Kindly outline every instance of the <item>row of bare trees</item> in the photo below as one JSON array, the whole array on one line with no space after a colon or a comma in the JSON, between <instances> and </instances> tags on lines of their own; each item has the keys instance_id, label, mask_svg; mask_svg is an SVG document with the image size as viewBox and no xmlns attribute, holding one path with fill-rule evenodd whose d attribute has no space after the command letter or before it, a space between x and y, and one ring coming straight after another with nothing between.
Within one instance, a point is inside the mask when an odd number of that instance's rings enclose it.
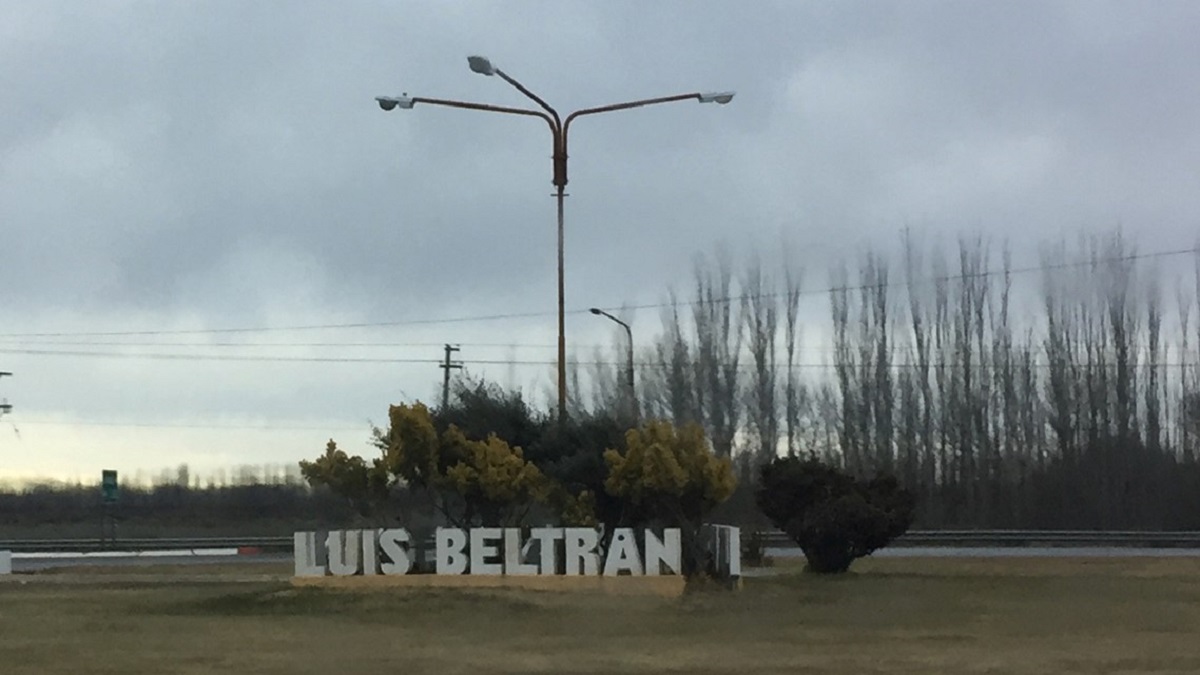
<instances>
[{"instance_id":1,"label":"row of bare trees","mask_svg":"<svg viewBox=\"0 0 1200 675\"><path fill-rule=\"evenodd\" d=\"M1151 528L1200 528L1200 324L1200 259L1193 250L1186 279L1170 275L1183 255L1139 254L1130 239L1118 232L1043 247L1038 264L1017 269L1007 246L993 246L979 238L958 240L948 251L904 233L898 256L872 252L832 270L829 287L805 288L803 271L786 254L778 267L754 257L739 267L727 251L697 260L690 297L672 291L661 317L662 329L638 359L639 403L643 415L704 424L719 454L736 457L747 470L780 452L809 453L831 459L860 474L885 469L922 494L921 526ZM575 402L581 407L621 410L623 391L611 357L593 366L591 400Z\"/></svg>"}]
</instances>

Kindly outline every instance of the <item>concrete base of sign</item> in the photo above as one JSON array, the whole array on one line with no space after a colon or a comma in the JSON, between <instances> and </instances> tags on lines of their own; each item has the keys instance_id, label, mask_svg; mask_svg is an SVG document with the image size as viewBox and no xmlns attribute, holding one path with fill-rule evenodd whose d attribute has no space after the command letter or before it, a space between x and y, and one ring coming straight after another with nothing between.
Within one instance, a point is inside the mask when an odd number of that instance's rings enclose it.
<instances>
[{"instance_id":1,"label":"concrete base of sign","mask_svg":"<svg viewBox=\"0 0 1200 675\"><path fill-rule=\"evenodd\" d=\"M8 575L12 573L12 555L10 551L0 551L0 575Z\"/></svg>"},{"instance_id":2,"label":"concrete base of sign","mask_svg":"<svg viewBox=\"0 0 1200 675\"><path fill-rule=\"evenodd\" d=\"M652 576L601 576L597 575L575 576L553 575L464 575L405 574L397 575L292 577L292 585L300 587L315 587L354 590L364 589L407 588L515 589L539 591L590 591L613 595L655 595L665 597L679 597L684 593L685 579L678 575Z\"/></svg>"}]
</instances>

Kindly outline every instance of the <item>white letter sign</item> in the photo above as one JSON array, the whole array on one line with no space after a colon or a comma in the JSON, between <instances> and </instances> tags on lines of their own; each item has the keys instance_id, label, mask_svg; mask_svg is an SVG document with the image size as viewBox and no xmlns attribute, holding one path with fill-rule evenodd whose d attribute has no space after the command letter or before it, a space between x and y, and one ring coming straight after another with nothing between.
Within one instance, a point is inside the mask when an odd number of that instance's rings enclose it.
<instances>
[{"instance_id":1,"label":"white letter sign","mask_svg":"<svg viewBox=\"0 0 1200 675\"><path fill-rule=\"evenodd\" d=\"M539 565L524 563L523 559L529 548L527 543L523 549L520 537L521 532L519 528L504 528L504 575L536 575L539 571Z\"/></svg>"},{"instance_id":2,"label":"white letter sign","mask_svg":"<svg viewBox=\"0 0 1200 675\"><path fill-rule=\"evenodd\" d=\"M446 575L460 575L467 571L468 558L464 550L467 542L467 536L465 531L457 528L437 528L435 536L436 573Z\"/></svg>"},{"instance_id":3,"label":"white letter sign","mask_svg":"<svg viewBox=\"0 0 1200 675\"><path fill-rule=\"evenodd\" d=\"M356 575L361 572L360 561L361 546L360 541L361 532L356 530L334 531L329 533L327 540L329 567L330 573L337 576L349 576Z\"/></svg>"},{"instance_id":4,"label":"white letter sign","mask_svg":"<svg viewBox=\"0 0 1200 675\"><path fill-rule=\"evenodd\" d=\"M470 573L482 575L499 575L503 573L503 566L499 563L488 563L487 559L497 557L500 549L493 542L500 539L502 535L501 528L475 528L470 531Z\"/></svg>"},{"instance_id":5,"label":"white letter sign","mask_svg":"<svg viewBox=\"0 0 1200 675\"><path fill-rule=\"evenodd\" d=\"M651 531L646 530L644 534L645 542L645 574L651 576L661 575L660 564L668 568L672 574L682 574L681 557L681 531L676 528L668 528L663 531L663 539L659 540Z\"/></svg>"},{"instance_id":6,"label":"white letter sign","mask_svg":"<svg viewBox=\"0 0 1200 675\"><path fill-rule=\"evenodd\" d=\"M649 530L643 532L641 542L633 528L615 528L603 556L600 550L600 529L582 527L572 528L542 527L530 528L527 541L522 538L523 528L482 527L467 529L437 527L434 536L434 571L440 575L503 575L640 576L678 575L682 573L681 529L664 528L661 538ZM393 528L293 533L295 577L398 575L413 573L418 552L407 528ZM732 576L740 576L739 529L730 526L716 525L710 527L716 534L718 564ZM420 548L422 557L429 553Z\"/></svg>"},{"instance_id":7,"label":"white letter sign","mask_svg":"<svg viewBox=\"0 0 1200 675\"><path fill-rule=\"evenodd\" d=\"M643 575L643 572L633 528L616 528L611 542L608 549L603 572L605 576L618 576L621 571L627 571L632 575Z\"/></svg>"},{"instance_id":8,"label":"white letter sign","mask_svg":"<svg viewBox=\"0 0 1200 675\"><path fill-rule=\"evenodd\" d=\"M294 550L295 576L302 577L325 576L327 571L322 558L319 554L324 552L323 548L319 551L317 545L317 536L315 532L295 532L294 537Z\"/></svg>"},{"instance_id":9,"label":"white letter sign","mask_svg":"<svg viewBox=\"0 0 1200 675\"><path fill-rule=\"evenodd\" d=\"M379 544L388 561L380 565L384 575L397 575L406 574L411 570L413 562L408 552L408 546L410 539L407 529L390 529L381 531L379 538Z\"/></svg>"},{"instance_id":10,"label":"white letter sign","mask_svg":"<svg viewBox=\"0 0 1200 675\"><path fill-rule=\"evenodd\" d=\"M598 531L591 528L566 528L565 533L565 575L596 575L599 570L599 555L595 550L599 543Z\"/></svg>"},{"instance_id":11,"label":"white letter sign","mask_svg":"<svg viewBox=\"0 0 1200 675\"><path fill-rule=\"evenodd\" d=\"M564 538L564 532L562 528L531 528L531 539L538 542L540 553L540 562L539 575L557 575L557 547L556 542Z\"/></svg>"}]
</instances>

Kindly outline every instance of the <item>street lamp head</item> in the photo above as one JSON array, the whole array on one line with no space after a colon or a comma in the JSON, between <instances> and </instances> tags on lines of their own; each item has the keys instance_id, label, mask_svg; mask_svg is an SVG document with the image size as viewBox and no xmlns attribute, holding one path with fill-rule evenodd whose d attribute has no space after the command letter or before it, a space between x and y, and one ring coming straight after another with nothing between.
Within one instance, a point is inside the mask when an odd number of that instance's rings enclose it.
<instances>
[{"instance_id":1,"label":"street lamp head","mask_svg":"<svg viewBox=\"0 0 1200 675\"><path fill-rule=\"evenodd\" d=\"M492 64L488 58L482 56L475 55L467 57L469 67L473 72L487 76L492 76L496 74L497 70Z\"/></svg>"},{"instance_id":2,"label":"street lamp head","mask_svg":"<svg viewBox=\"0 0 1200 675\"><path fill-rule=\"evenodd\" d=\"M374 97L383 111L391 111L398 107L402 109L412 109L416 101L405 94L398 97Z\"/></svg>"},{"instance_id":3,"label":"street lamp head","mask_svg":"<svg viewBox=\"0 0 1200 675\"><path fill-rule=\"evenodd\" d=\"M594 315L601 315L603 311L598 308L593 307L588 310Z\"/></svg>"},{"instance_id":4,"label":"street lamp head","mask_svg":"<svg viewBox=\"0 0 1200 675\"><path fill-rule=\"evenodd\" d=\"M698 98L701 103L713 103L713 102L724 105L732 101L733 98L736 92L728 91L726 92L712 92L699 94Z\"/></svg>"}]
</instances>

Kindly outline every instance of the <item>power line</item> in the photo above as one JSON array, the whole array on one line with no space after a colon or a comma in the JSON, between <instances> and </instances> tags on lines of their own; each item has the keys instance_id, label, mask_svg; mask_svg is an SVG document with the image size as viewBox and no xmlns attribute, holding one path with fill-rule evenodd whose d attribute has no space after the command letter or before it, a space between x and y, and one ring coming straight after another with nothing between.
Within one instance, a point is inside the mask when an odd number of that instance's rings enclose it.
<instances>
[{"instance_id":1,"label":"power line","mask_svg":"<svg viewBox=\"0 0 1200 675\"><path fill-rule=\"evenodd\" d=\"M442 348L445 343L421 342L253 342L233 343L229 342L217 343L186 342L108 341L50 341L6 338L0 337L0 349L5 345L72 346L158 347L270 348L268 347L291 348L351 347L382 348L411 347L418 348L433 347ZM506 343L502 342L488 343L456 342L457 345L480 348L505 348L554 349L556 345L549 343ZM584 345L591 347L598 347L602 345Z\"/></svg>"},{"instance_id":2,"label":"power line","mask_svg":"<svg viewBox=\"0 0 1200 675\"><path fill-rule=\"evenodd\" d=\"M1078 262L1031 266L1018 268L985 270L975 273L968 273L927 277L911 281L902 281L879 284L843 285L818 289L802 290L796 294L801 296L822 295L843 291L854 291L884 288L906 288L909 284L920 285L945 281L952 281L1067 269L1092 266L1101 263L1125 262L1148 259L1153 259L1190 254L1200 254L1200 248L1189 248L1090 260ZM745 294L705 300L690 300L677 302L683 306L702 304L723 304L755 298L778 298L786 295L786 291L769 293ZM629 311L670 307L673 303L651 303L647 304L628 306L619 309Z\"/></svg>"},{"instance_id":3,"label":"power line","mask_svg":"<svg viewBox=\"0 0 1200 675\"><path fill-rule=\"evenodd\" d=\"M223 334L349 329L379 328L460 323L472 323L558 316L555 311L539 311L441 318L410 319L384 322L370 322L263 327L214 328L210 329L77 332L0 333L0 338L16 338L148 336ZM911 283L918 284L1057 270L1092 266L1102 263L1125 262L1198 254L1200 249L1188 248L1055 264L988 270L972 273L927 277L923 279L882 284L844 285L800 291L801 296L823 295L839 291L905 287ZM688 300L620 306L601 307L611 312L634 311L710 303L728 303L756 297L782 297L786 292L744 294L706 300ZM572 316L590 313L590 307L565 311Z\"/></svg>"},{"instance_id":4,"label":"power line","mask_svg":"<svg viewBox=\"0 0 1200 675\"><path fill-rule=\"evenodd\" d=\"M78 426L95 427L130 428L149 428L215 430L284 432L289 431L361 431L368 427L366 423L361 427L337 426L289 426L196 424L192 423L146 423L97 421L93 420L79 421L31 419L21 421L21 425L72 427Z\"/></svg>"},{"instance_id":5,"label":"power line","mask_svg":"<svg viewBox=\"0 0 1200 675\"><path fill-rule=\"evenodd\" d=\"M220 334L346 329L379 328L419 325L426 325L493 321L529 318L542 318L557 314L543 311L539 312L511 313L461 317L416 319L382 322L370 322L264 327L242 327L203 329L79 332L3 333L0 338L57 337L74 337L89 336L104 337ZM570 310L569 314L582 314L589 310Z\"/></svg>"},{"instance_id":6,"label":"power line","mask_svg":"<svg viewBox=\"0 0 1200 675\"><path fill-rule=\"evenodd\" d=\"M114 352L37 350L0 350L0 353L12 353L49 356L144 359L159 360L254 363L259 362L273 363L277 362L367 364L425 364L444 365L441 359L388 358L256 356L219 354L208 355L202 354L140 353ZM553 366L558 362L551 360L487 359L471 359L455 363L484 366ZM885 364L889 369L910 369L927 368L932 371L965 368L962 364L894 362ZM1200 362L1137 362L1126 364L1131 368L1159 367L1164 368L1193 367L1200 366ZM614 361L574 360L567 365L586 366L619 367L625 365ZM832 362L817 363L796 363L789 366L796 369L834 369L840 366ZM675 365L667 362L640 361L633 365L644 368L671 368ZM1065 367L1079 369L1091 367L1115 369L1117 364L1107 363L1086 364L1072 363ZM846 368L857 370L877 367L872 363L845 363ZM996 364L975 364L970 369L992 370L1004 367ZM756 367L743 356L739 370L752 370ZM1028 365L1034 368L1050 368L1055 364L1035 362ZM787 369L789 364L776 362L772 367L778 370ZM1011 367L1021 369L1025 364L1014 362Z\"/></svg>"},{"instance_id":7,"label":"power line","mask_svg":"<svg viewBox=\"0 0 1200 675\"><path fill-rule=\"evenodd\" d=\"M113 352L24 349L0 349L0 353L43 356L92 357L190 361L280 362L325 363L403 364L420 364L439 363L438 359L400 358L332 357L309 357L233 355L227 354L214 355L194 354Z\"/></svg>"},{"instance_id":8,"label":"power line","mask_svg":"<svg viewBox=\"0 0 1200 675\"><path fill-rule=\"evenodd\" d=\"M343 342L301 343L198 343L154 342L28 341L9 341L0 339L0 354L6 353L40 355L138 357L143 355L136 352L119 352L60 350L45 348L62 346L83 347L123 347L234 348L260 349L265 348L355 348L359 347L380 348L410 347L417 348L444 347L445 343L380 342L372 343ZM182 353L178 354L146 355L150 358L174 358L183 359L191 357L207 360L225 359L253 361L257 360L304 361L310 357L285 357L219 354L210 355ZM491 347L500 348L555 349L554 344L516 343L466 343L456 342L455 345L483 348ZM833 354L833 348L810 345L797 345L796 352L824 355ZM345 359L349 362L380 363L409 362L405 359L395 359L340 357L334 361ZM574 343L577 351L610 349L612 345ZM749 351L742 351L742 357L750 358ZM332 357L312 357L321 360L326 360ZM1188 353L1196 353L1197 349L1190 349ZM425 363L424 358L413 362ZM26 349L24 345L38 345ZM520 363L516 360L503 363Z\"/></svg>"},{"instance_id":9,"label":"power line","mask_svg":"<svg viewBox=\"0 0 1200 675\"><path fill-rule=\"evenodd\" d=\"M336 342L290 343L262 342L232 343L115 341L61 341L13 340L0 338L0 353L6 353L12 350L23 349L42 351L52 347L140 347L215 348L223 350L229 348L262 349L267 348L444 348L444 343L394 342ZM454 342L458 346L478 348L512 348L536 350L555 350L556 345L548 343L484 343ZM572 344L578 351L611 349L612 344L576 343ZM797 345L797 352L828 353L828 350L812 345Z\"/></svg>"}]
</instances>

